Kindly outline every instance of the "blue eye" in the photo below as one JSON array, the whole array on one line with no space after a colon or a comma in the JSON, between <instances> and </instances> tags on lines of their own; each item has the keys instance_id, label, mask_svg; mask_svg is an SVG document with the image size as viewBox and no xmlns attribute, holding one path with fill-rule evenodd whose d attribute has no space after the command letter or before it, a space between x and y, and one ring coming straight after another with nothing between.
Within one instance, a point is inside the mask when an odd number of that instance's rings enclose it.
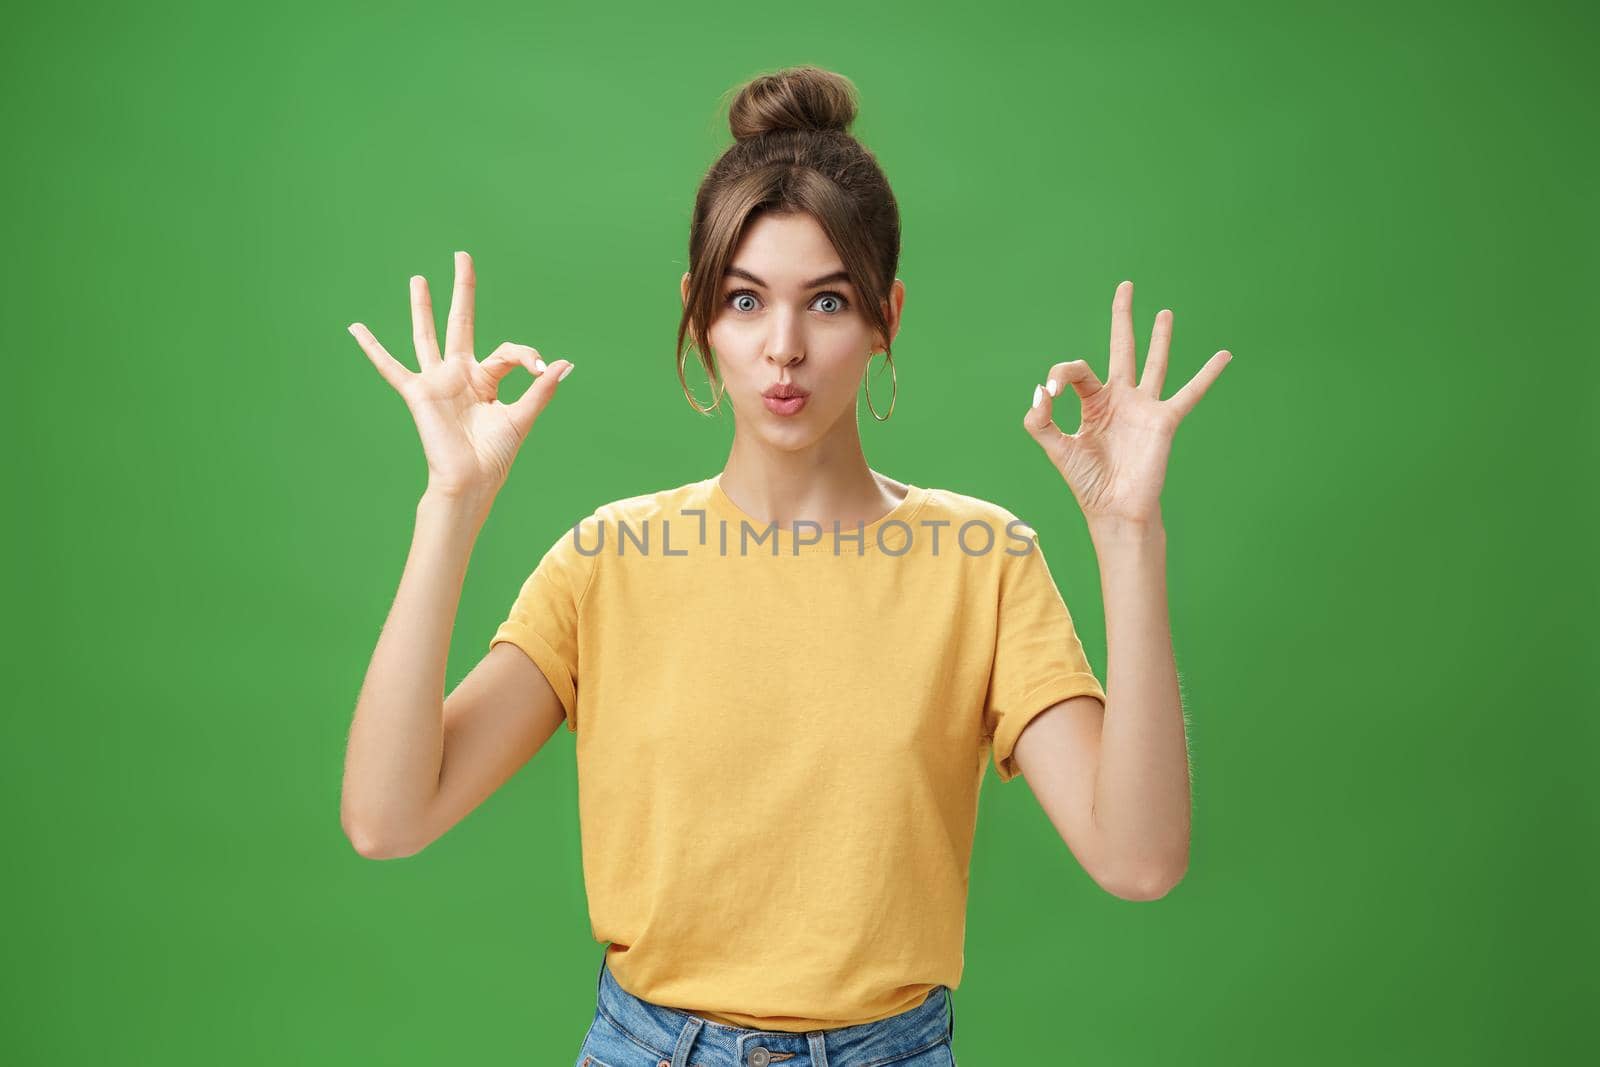
<instances>
[{"instance_id":1,"label":"blue eye","mask_svg":"<svg viewBox=\"0 0 1600 1067\"><path fill-rule=\"evenodd\" d=\"M834 301L837 305L836 310L828 311L829 315L840 315L849 308L849 301L841 294L834 291L827 291L819 294L816 300L820 301L824 299ZM734 309L743 312L750 312L756 310L752 307L734 305L733 302L745 297L759 302L757 295L749 289L741 289L731 292L725 299L725 303L733 305Z\"/></svg>"}]
</instances>

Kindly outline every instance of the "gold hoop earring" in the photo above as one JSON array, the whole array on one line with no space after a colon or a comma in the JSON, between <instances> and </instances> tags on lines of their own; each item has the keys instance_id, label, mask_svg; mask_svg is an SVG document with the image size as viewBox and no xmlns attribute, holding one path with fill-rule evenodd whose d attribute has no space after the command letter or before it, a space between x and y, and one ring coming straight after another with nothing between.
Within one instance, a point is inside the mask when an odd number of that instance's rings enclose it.
<instances>
[{"instance_id":1,"label":"gold hoop earring","mask_svg":"<svg viewBox=\"0 0 1600 1067\"><path fill-rule=\"evenodd\" d=\"M865 382L867 402L874 418L879 422L887 421L892 414L897 394L897 374L891 358L887 352L873 354L883 354L891 371L892 389L891 401L889 412L882 416L878 415L872 401L870 393L870 368Z\"/></svg>"}]
</instances>

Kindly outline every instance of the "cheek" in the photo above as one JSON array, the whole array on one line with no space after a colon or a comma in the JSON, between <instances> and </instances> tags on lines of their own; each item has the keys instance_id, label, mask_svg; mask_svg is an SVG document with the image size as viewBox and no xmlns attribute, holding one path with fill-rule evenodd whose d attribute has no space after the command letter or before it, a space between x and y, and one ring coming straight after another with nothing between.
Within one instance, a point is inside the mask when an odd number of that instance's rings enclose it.
<instances>
[{"instance_id":1,"label":"cheek","mask_svg":"<svg viewBox=\"0 0 1600 1067\"><path fill-rule=\"evenodd\" d=\"M867 334L852 332L845 337L846 330L818 330L806 340L809 370L802 374L817 377L819 387L848 389L859 381L870 345ZM755 328L741 329L742 323L731 322L724 317L717 320L708 328L707 339L722 371L729 377L745 377L756 371L764 371L763 340Z\"/></svg>"},{"instance_id":2,"label":"cheek","mask_svg":"<svg viewBox=\"0 0 1600 1067\"><path fill-rule=\"evenodd\" d=\"M725 358L731 362L743 360L757 350L758 346L755 340L739 329L738 324L729 323L724 319L718 319L708 330L707 336L714 353L720 358Z\"/></svg>"},{"instance_id":3,"label":"cheek","mask_svg":"<svg viewBox=\"0 0 1600 1067\"><path fill-rule=\"evenodd\" d=\"M817 368L827 380L838 388L848 391L858 385L864 371L868 365L865 356L867 344L863 342L858 346L853 344L845 346L827 354L826 359L818 358Z\"/></svg>"}]
</instances>

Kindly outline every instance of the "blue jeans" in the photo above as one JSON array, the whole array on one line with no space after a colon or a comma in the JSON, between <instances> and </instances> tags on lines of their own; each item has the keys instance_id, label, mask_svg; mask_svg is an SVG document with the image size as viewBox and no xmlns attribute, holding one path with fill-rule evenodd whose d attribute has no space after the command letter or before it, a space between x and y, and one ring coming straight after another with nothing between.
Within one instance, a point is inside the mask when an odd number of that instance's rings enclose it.
<instances>
[{"instance_id":1,"label":"blue jeans","mask_svg":"<svg viewBox=\"0 0 1600 1067\"><path fill-rule=\"evenodd\" d=\"M745 1029L719 1023L635 997L617 984L603 957L597 981L597 1009L579 1052L576 1067L770 1067L945 1067L956 1067L952 1045L954 1020L949 988L937 985L922 1004L894 1016L864 1024L802 1033Z\"/></svg>"}]
</instances>

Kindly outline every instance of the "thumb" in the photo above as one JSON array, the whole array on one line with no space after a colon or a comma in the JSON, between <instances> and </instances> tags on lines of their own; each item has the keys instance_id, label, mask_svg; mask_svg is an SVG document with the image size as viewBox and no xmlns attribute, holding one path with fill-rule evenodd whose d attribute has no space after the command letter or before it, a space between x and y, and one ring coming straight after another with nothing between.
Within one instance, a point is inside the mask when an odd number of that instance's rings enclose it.
<instances>
[{"instance_id":1,"label":"thumb","mask_svg":"<svg viewBox=\"0 0 1600 1067\"><path fill-rule=\"evenodd\" d=\"M1054 397L1051 392L1042 385L1036 385L1033 394L1032 405L1023 417L1023 426L1031 436L1049 451L1053 452L1060 447L1061 439L1066 436L1053 421L1053 403Z\"/></svg>"},{"instance_id":2,"label":"thumb","mask_svg":"<svg viewBox=\"0 0 1600 1067\"><path fill-rule=\"evenodd\" d=\"M1043 386L1035 386L1034 403L1023 418L1023 424L1029 435L1037 441L1053 465L1060 467L1077 440L1074 436L1064 433L1053 420L1052 411L1054 396Z\"/></svg>"},{"instance_id":3,"label":"thumb","mask_svg":"<svg viewBox=\"0 0 1600 1067\"><path fill-rule=\"evenodd\" d=\"M511 420L521 435L525 438L537 417L557 390L557 383L575 369L571 361L559 360L550 364L525 391L518 399L508 406Z\"/></svg>"}]
</instances>

